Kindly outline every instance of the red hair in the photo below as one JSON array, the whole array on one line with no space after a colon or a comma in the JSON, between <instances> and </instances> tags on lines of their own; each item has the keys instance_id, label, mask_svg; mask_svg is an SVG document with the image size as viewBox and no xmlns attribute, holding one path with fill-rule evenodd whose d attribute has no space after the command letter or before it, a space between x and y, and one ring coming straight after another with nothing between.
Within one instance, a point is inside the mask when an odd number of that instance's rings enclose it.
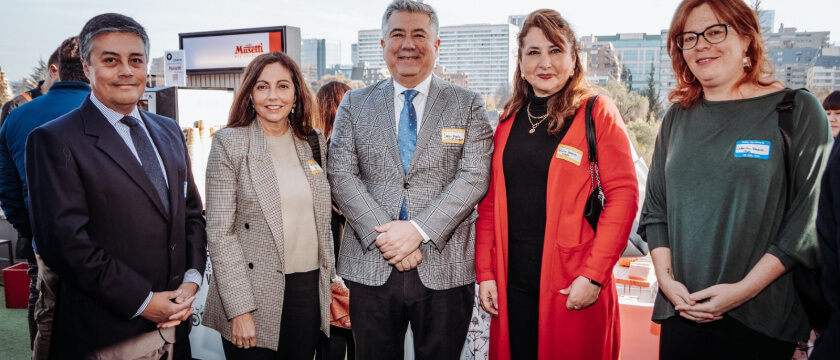
<instances>
[{"instance_id":1,"label":"red hair","mask_svg":"<svg viewBox=\"0 0 840 360\"><path fill-rule=\"evenodd\" d=\"M742 0L684 0L678 7L670 25L667 44L667 49L672 61L676 83L675 89L668 96L669 101L680 104L684 108L691 106L700 99L703 91L702 87L691 72L683 56L682 51L675 43L675 37L684 31L688 16L695 9L704 4L708 5L716 16L724 23L728 25L730 32L734 31L736 36L741 36L749 39L746 55L749 59L752 66L745 69L745 73L734 86L738 87L747 84L753 84L759 86L767 86L780 82L771 78L774 71L772 63L767 59L761 34L757 14ZM692 78L690 82L685 81Z\"/></svg>"}]
</instances>

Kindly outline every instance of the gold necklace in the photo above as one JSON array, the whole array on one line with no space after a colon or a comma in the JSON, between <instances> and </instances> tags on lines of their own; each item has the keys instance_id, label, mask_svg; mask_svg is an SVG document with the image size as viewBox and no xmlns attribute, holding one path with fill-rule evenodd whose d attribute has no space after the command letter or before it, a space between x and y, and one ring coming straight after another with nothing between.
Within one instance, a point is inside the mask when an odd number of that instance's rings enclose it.
<instances>
[{"instance_id":1,"label":"gold necklace","mask_svg":"<svg viewBox=\"0 0 840 360\"><path fill-rule=\"evenodd\" d=\"M530 101L526 108L526 110L528 117L529 122L531 125L531 129L529 130L529 134L531 134L535 133L537 127L548 118L548 113L545 114L539 117L536 117L531 114L530 107L531 104ZM538 122L534 123L534 120L539 120Z\"/></svg>"}]
</instances>

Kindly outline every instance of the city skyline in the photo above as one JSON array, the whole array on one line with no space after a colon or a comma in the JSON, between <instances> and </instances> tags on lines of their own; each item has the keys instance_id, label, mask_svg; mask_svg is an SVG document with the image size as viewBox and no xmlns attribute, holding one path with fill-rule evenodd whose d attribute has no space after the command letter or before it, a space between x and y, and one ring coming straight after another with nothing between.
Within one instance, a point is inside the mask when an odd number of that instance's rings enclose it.
<instances>
[{"instance_id":1,"label":"city skyline","mask_svg":"<svg viewBox=\"0 0 840 360\"><path fill-rule=\"evenodd\" d=\"M4 45L0 50L0 65L10 81L18 81L29 74L40 58L46 59L62 40L77 33L86 20L97 14L105 12L119 12L133 17L144 26L149 34L151 44L150 57L162 56L164 51L178 49L178 33L284 25L300 27L302 38L320 38L341 42L342 63L350 64L350 45L356 42L359 30L376 29L380 27L381 15L389 0L363 0L350 3L328 0L293 1L289 0L278 1L257 0L246 6L232 0L187 1L175 2L152 0L134 5L117 4L104 0L85 1L84 6L56 0L29 1L23 0L4 0L0 6L0 33L4 34ZM458 1L426 0L437 10L441 26L450 26L472 24L505 24L509 16L524 14L539 8L552 8L558 10L572 25L578 36L629 33L658 34L660 30L667 28L678 2L665 0L635 1L603 0L595 11L591 1L560 4L556 1L522 0L516 2ZM795 2L783 0L761 0L762 9L776 11L774 31L778 29L780 23L800 30L825 31L840 35L840 22L831 21L831 16L840 6L829 0L806 0ZM814 11L802 11L803 7ZM265 9L277 9L276 13Z\"/></svg>"}]
</instances>

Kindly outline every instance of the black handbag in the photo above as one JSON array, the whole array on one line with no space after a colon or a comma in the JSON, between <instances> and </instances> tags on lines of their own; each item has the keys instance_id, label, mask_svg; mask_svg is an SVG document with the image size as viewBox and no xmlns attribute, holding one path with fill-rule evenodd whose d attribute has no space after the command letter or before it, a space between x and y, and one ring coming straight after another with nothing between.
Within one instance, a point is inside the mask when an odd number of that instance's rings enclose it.
<instances>
[{"instance_id":1,"label":"black handbag","mask_svg":"<svg viewBox=\"0 0 840 360\"><path fill-rule=\"evenodd\" d=\"M588 150L588 156L590 173L591 193L587 199L584 211L584 217L593 229L596 230L600 215L604 208L606 201L601 185L596 146L596 135L594 121L592 115L593 108L598 95L595 95L587 101L585 112L585 122Z\"/></svg>"},{"instance_id":2,"label":"black handbag","mask_svg":"<svg viewBox=\"0 0 840 360\"><path fill-rule=\"evenodd\" d=\"M794 286L806 312L807 317L812 328L821 331L825 329L828 325L831 314L831 308L827 301L822 288L822 271L821 264L816 268L810 269L798 264L791 269ZM787 184L791 184L791 173L792 161L791 157L793 133L792 113L796 106L794 100L796 93L800 90L792 90L788 89L782 101L777 105L776 110L779 114L778 123L783 142L784 165ZM790 201L790 192L787 193L786 206ZM806 91L808 89L799 89Z\"/></svg>"}]
</instances>

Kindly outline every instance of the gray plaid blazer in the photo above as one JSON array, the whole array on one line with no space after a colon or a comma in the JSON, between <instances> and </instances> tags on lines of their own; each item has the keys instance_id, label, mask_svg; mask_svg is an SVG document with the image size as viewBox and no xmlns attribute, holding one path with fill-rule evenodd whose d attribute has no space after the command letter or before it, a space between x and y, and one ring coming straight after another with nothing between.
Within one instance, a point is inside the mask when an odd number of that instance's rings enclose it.
<instances>
[{"instance_id":1,"label":"gray plaid blazer","mask_svg":"<svg viewBox=\"0 0 840 360\"><path fill-rule=\"evenodd\" d=\"M206 177L206 205L208 240L212 271L203 324L220 332L227 341L231 339L230 319L251 311L255 321L258 347L277 350L281 320L285 284L283 226L278 186L269 152L259 122L255 120L249 127L224 128L215 133L208 162ZM312 191L319 246L320 277L319 282L321 330L329 336L330 281L334 274L332 243L330 232L331 200L329 186L325 173L312 174L306 162L314 159L308 141L294 137L296 150ZM326 159L324 152L326 148L325 139L320 134L322 159Z\"/></svg>"},{"instance_id":2,"label":"gray plaid blazer","mask_svg":"<svg viewBox=\"0 0 840 360\"><path fill-rule=\"evenodd\" d=\"M475 282L474 255L476 206L488 189L493 139L482 96L433 76L418 135L417 144L408 173L403 172L397 143L393 80L389 79L345 94L337 113L330 149L330 166L327 170L334 198L347 220L338 261L338 274L347 280L371 286L383 285L393 270L374 243L378 234L373 227L398 219L403 198L407 202L409 218L415 221L432 240L420 246L424 259L418 267L420 279L428 289L443 290ZM445 128L466 132L463 143L444 142L442 136Z\"/></svg>"}]
</instances>

